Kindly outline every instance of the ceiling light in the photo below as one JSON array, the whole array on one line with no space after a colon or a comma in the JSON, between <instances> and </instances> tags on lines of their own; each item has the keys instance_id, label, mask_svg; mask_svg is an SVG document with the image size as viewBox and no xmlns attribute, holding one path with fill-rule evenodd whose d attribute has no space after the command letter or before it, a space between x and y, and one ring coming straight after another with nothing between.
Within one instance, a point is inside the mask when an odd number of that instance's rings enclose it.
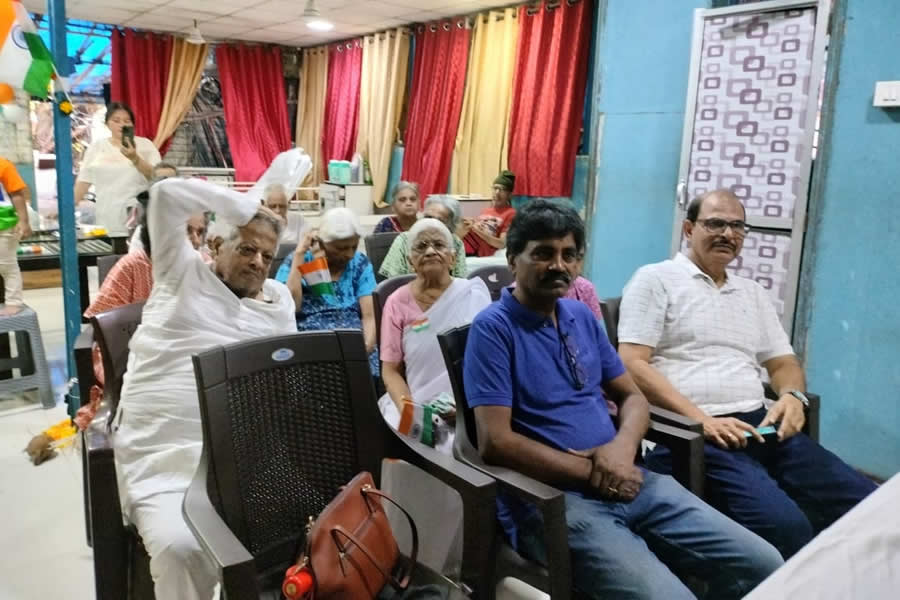
<instances>
[{"instance_id":1,"label":"ceiling light","mask_svg":"<svg viewBox=\"0 0 900 600\"><path fill-rule=\"evenodd\" d=\"M203 37L198 27L198 24L196 20L194 20L194 24L190 31L188 36L185 41L191 44L201 45L206 43L206 41Z\"/></svg>"},{"instance_id":2,"label":"ceiling light","mask_svg":"<svg viewBox=\"0 0 900 600\"><path fill-rule=\"evenodd\" d=\"M317 31L329 31L334 28L334 24L326 19L323 19L313 0L308 0L304 11L302 15L307 28Z\"/></svg>"}]
</instances>

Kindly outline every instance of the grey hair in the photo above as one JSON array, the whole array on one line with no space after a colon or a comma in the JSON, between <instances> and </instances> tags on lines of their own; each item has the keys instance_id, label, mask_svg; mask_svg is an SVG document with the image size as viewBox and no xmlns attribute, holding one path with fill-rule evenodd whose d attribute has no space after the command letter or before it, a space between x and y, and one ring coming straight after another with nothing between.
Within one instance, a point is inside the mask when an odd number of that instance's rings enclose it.
<instances>
[{"instance_id":1,"label":"grey hair","mask_svg":"<svg viewBox=\"0 0 900 600\"><path fill-rule=\"evenodd\" d=\"M416 241L421 234L427 231L436 231L440 233L447 244L448 248L453 249L454 245L453 237L451 233L444 223L437 219L433 218L424 218L417 221L410 229L407 234L409 241L408 245L410 254Z\"/></svg>"},{"instance_id":2,"label":"grey hair","mask_svg":"<svg viewBox=\"0 0 900 600\"><path fill-rule=\"evenodd\" d=\"M452 230L455 231L459 224L461 216L461 209L459 201L455 198L445 195L431 195L426 200L423 207L427 207L431 204L439 204L448 210L450 214L450 225Z\"/></svg>"},{"instance_id":3,"label":"grey hair","mask_svg":"<svg viewBox=\"0 0 900 600\"><path fill-rule=\"evenodd\" d=\"M271 194L278 192L279 193L283 193L286 199L290 198L287 188L282 183L273 182L265 186L263 193L263 201L265 204L268 200Z\"/></svg>"},{"instance_id":4,"label":"grey hair","mask_svg":"<svg viewBox=\"0 0 900 600\"><path fill-rule=\"evenodd\" d=\"M402 192L407 189L412 190L418 200L420 193L418 184L413 182L405 181L399 181L393 188L391 192L391 196L392 202Z\"/></svg>"},{"instance_id":5,"label":"grey hair","mask_svg":"<svg viewBox=\"0 0 900 600\"><path fill-rule=\"evenodd\" d=\"M259 211L242 227L235 224L229 224L227 235L223 236L225 241L229 243L233 242L239 238L241 229L256 223L261 223L270 227L275 234L276 239L280 239L281 234L284 228L284 224L280 218L273 216L267 212Z\"/></svg>"},{"instance_id":6,"label":"grey hair","mask_svg":"<svg viewBox=\"0 0 900 600\"><path fill-rule=\"evenodd\" d=\"M362 237L363 233L358 219L355 213L351 210L345 207L337 207L331 209L324 213L318 232L318 237L321 241L326 243L358 237Z\"/></svg>"}]
</instances>

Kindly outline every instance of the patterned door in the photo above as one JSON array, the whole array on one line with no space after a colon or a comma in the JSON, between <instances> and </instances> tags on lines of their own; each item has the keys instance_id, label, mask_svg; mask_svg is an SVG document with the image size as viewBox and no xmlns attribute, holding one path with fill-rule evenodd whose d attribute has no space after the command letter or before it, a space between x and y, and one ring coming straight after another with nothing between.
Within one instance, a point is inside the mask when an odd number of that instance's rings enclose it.
<instances>
[{"instance_id":1,"label":"patterned door","mask_svg":"<svg viewBox=\"0 0 900 600\"><path fill-rule=\"evenodd\" d=\"M827 15L827 0L766 2L762 11L751 4L721 9L698 10L696 14L691 72L673 240L673 252L683 247L681 227L689 199L715 189L729 188L744 202L752 232L747 236L741 256L729 267L734 274L754 279L770 291L787 330L791 330L799 269L816 113L824 61L825 17L820 23L817 14Z\"/></svg>"}]
</instances>

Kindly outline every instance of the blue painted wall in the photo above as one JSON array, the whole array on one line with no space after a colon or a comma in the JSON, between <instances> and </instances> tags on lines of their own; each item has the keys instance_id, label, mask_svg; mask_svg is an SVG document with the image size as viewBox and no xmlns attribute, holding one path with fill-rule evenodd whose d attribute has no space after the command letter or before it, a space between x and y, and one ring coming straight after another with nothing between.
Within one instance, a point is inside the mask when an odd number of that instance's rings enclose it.
<instances>
[{"instance_id":1,"label":"blue painted wall","mask_svg":"<svg viewBox=\"0 0 900 600\"><path fill-rule=\"evenodd\" d=\"M900 367L897 362L900 337L900 205L897 200L900 187L900 109L881 109L872 106L873 89L877 80L900 80L900 63L897 51L897 33L900 29L900 8L896 0L838 1L833 21L832 53L823 124L823 147L817 161L805 249L797 325L799 345L804 351L810 388L823 395L821 437L824 445L858 468L885 478L900 471Z\"/></svg>"},{"instance_id":2,"label":"blue painted wall","mask_svg":"<svg viewBox=\"0 0 900 600\"><path fill-rule=\"evenodd\" d=\"M599 0L597 9L599 54L594 77L600 79L600 94L596 106L602 117L592 135L600 135L599 162L594 172L596 190L587 271L601 296L618 296L626 282L639 266L667 258L669 253L690 55L694 8L707 8L710 2L702 0Z\"/></svg>"}]
</instances>

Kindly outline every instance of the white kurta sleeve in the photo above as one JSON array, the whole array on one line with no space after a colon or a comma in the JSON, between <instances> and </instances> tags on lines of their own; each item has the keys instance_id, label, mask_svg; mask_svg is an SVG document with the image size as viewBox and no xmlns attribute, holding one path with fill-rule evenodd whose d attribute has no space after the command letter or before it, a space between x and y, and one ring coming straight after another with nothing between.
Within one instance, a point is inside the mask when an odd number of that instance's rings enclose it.
<instances>
[{"instance_id":1,"label":"white kurta sleeve","mask_svg":"<svg viewBox=\"0 0 900 600\"><path fill-rule=\"evenodd\" d=\"M136 148L140 157L153 166L157 165L162 160L159 151L150 139L139 137L136 140Z\"/></svg>"},{"instance_id":2,"label":"white kurta sleeve","mask_svg":"<svg viewBox=\"0 0 900 600\"><path fill-rule=\"evenodd\" d=\"M150 234L154 281L179 279L188 263L193 260L202 260L189 241L186 234L186 222L191 215L211 210L226 221L241 226L247 224L258 211L259 203L242 194L221 186L197 179L170 178L155 184L151 189L151 196L147 216Z\"/></svg>"}]
</instances>

